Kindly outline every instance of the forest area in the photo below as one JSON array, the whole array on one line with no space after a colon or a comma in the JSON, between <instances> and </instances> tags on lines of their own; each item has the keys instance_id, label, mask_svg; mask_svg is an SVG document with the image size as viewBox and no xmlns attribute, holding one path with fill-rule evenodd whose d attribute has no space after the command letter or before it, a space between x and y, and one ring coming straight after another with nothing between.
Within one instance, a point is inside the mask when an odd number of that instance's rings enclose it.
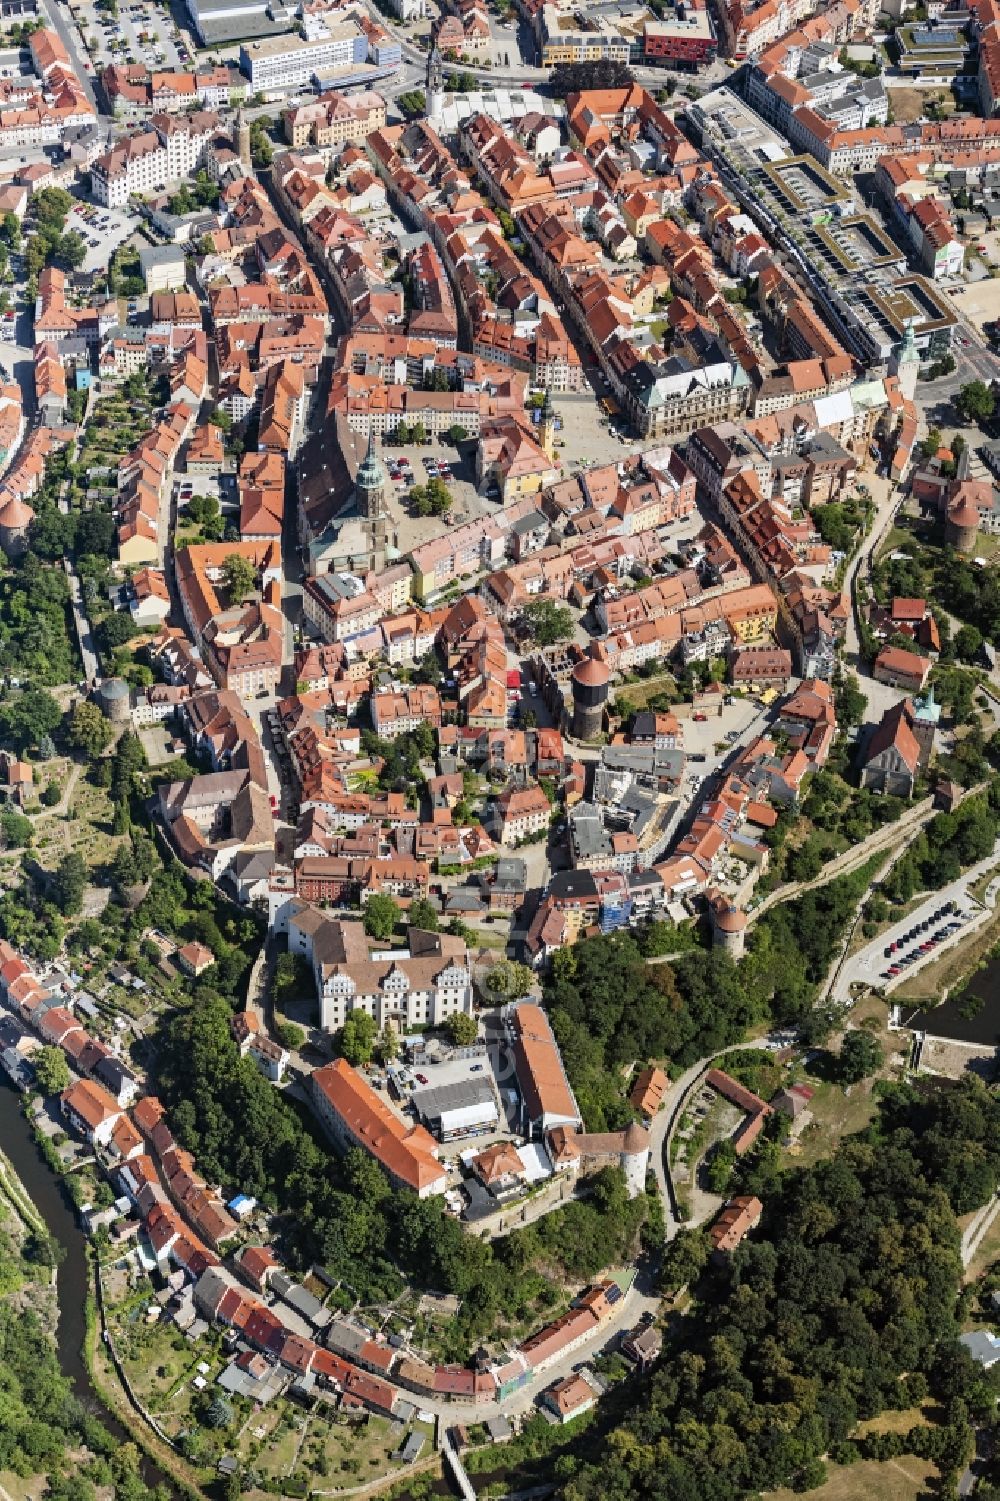
<instances>
[{"instance_id":1,"label":"forest area","mask_svg":"<svg viewBox=\"0 0 1000 1501\"><path fill-rule=\"evenodd\" d=\"M753 928L750 949L739 964L720 951L691 946L670 964L648 965L649 942L646 932L624 931L595 937L557 953L544 999L588 1130L618 1129L633 1117L620 1085L620 1067L637 1059L665 1059L678 1072L736 1042L758 1023L799 1024L816 1043L830 1030L826 1012L813 1009L818 985L825 975L846 925L872 876L868 865L768 911Z\"/></svg>"},{"instance_id":2,"label":"forest area","mask_svg":"<svg viewBox=\"0 0 1000 1501\"><path fill-rule=\"evenodd\" d=\"M802 1492L824 1483L827 1457L840 1464L910 1452L931 1460L941 1472L941 1495L953 1494L956 1477L973 1451L973 1424L994 1423L1000 1371L985 1372L957 1342L962 1316L958 1215L986 1201L1000 1185L1000 1100L979 1081L971 1078L955 1089L928 1091L901 1085L883 1086L879 1116L866 1131L845 1141L828 1161L783 1175L766 1198L763 1225L721 1267L708 1269L694 1290L696 1303L676 1327L670 1352L629 1412L589 1428L581 1445L558 1458L562 1495L569 1501L732 1501L786 1484ZM937 1405L939 1421L914 1423L901 1433L855 1436L858 1423L888 1410L905 1412L929 1399Z\"/></svg>"}]
</instances>

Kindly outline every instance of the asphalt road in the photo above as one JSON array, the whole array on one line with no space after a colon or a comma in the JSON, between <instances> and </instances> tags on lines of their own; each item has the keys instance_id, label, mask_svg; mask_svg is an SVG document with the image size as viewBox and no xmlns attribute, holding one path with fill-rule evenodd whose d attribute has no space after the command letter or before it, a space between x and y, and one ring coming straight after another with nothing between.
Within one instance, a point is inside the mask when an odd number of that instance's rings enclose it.
<instances>
[{"instance_id":1,"label":"asphalt road","mask_svg":"<svg viewBox=\"0 0 1000 1501\"><path fill-rule=\"evenodd\" d=\"M92 75L87 70L88 57L82 45L78 32L67 11L54 0L40 0L42 11L49 25L57 32L71 59L84 91L97 111L102 112L102 104L94 88Z\"/></svg>"}]
</instances>

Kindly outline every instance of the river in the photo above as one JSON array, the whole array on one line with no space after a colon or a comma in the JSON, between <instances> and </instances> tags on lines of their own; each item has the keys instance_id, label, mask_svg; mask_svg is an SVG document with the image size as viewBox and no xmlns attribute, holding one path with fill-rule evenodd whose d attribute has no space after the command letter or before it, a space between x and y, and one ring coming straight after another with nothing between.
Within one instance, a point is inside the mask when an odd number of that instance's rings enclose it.
<instances>
[{"instance_id":1,"label":"river","mask_svg":"<svg viewBox=\"0 0 1000 1501\"><path fill-rule=\"evenodd\" d=\"M973 974L963 990L940 1005L926 1012L901 1008L907 1026L927 1032L929 1036L962 1042L983 1048L1000 1047L1000 960L993 959L981 970Z\"/></svg>"},{"instance_id":2,"label":"river","mask_svg":"<svg viewBox=\"0 0 1000 1501\"><path fill-rule=\"evenodd\" d=\"M85 1236L79 1225L70 1198L42 1157L21 1107L21 1096L0 1069L0 1144L53 1238L65 1248L66 1255L57 1273L58 1328L57 1347L60 1367L79 1398L97 1415L119 1443L133 1442L134 1436L107 1410L93 1388L83 1354L86 1325L86 1304L89 1286ZM178 1494L169 1477L155 1463L144 1456L141 1473L148 1486L165 1485L173 1496Z\"/></svg>"}]
</instances>

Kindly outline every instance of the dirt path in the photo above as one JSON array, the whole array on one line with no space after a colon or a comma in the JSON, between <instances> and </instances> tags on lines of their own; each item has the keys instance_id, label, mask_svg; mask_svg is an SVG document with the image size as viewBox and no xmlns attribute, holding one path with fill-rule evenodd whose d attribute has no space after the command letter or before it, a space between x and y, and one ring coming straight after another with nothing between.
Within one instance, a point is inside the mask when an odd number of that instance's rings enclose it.
<instances>
[{"instance_id":1,"label":"dirt path","mask_svg":"<svg viewBox=\"0 0 1000 1501\"><path fill-rule=\"evenodd\" d=\"M71 768L67 783L59 802L36 817L35 825L40 831L48 832L50 827L47 820L62 820L60 825L64 847L68 853L72 848L70 834L71 821L68 817L68 812L82 769L79 764L74 763Z\"/></svg>"}]
</instances>

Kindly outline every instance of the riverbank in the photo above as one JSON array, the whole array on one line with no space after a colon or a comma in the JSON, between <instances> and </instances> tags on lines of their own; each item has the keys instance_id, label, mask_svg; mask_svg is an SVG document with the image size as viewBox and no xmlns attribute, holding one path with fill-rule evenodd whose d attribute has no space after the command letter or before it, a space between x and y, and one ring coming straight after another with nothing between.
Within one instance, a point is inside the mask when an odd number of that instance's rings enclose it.
<instances>
[{"instance_id":1,"label":"riverbank","mask_svg":"<svg viewBox=\"0 0 1000 1501\"><path fill-rule=\"evenodd\" d=\"M98 1295L97 1282L100 1272L95 1262L92 1269L93 1287L88 1294L85 1312L86 1324L83 1357L93 1388L106 1408L131 1428L132 1439L154 1463L167 1473L177 1488L176 1495L208 1501L198 1475L178 1453L157 1436L131 1403L104 1348L104 1330L98 1310Z\"/></svg>"},{"instance_id":2,"label":"riverbank","mask_svg":"<svg viewBox=\"0 0 1000 1501\"><path fill-rule=\"evenodd\" d=\"M53 1335L60 1369L78 1398L98 1416L118 1444L135 1443L147 1457L140 1473L148 1487L165 1486L172 1496L204 1495L189 1485L170 1460L178 1457L157 1454L131 1408L122 1409L112 1396L114 1385L101 1381L91 1349L100 1343L97 1317L90 1291L91 1264L90 1249L61 1173L55 1171L41 1149L32 1126L23 1111L23 1098L4 1074L0 1076L0 1138L4 1145L4 1157L30 1206L35 1222L65 1253L55 1277L57 1314Z\"/></svg>"}]
</instances>

